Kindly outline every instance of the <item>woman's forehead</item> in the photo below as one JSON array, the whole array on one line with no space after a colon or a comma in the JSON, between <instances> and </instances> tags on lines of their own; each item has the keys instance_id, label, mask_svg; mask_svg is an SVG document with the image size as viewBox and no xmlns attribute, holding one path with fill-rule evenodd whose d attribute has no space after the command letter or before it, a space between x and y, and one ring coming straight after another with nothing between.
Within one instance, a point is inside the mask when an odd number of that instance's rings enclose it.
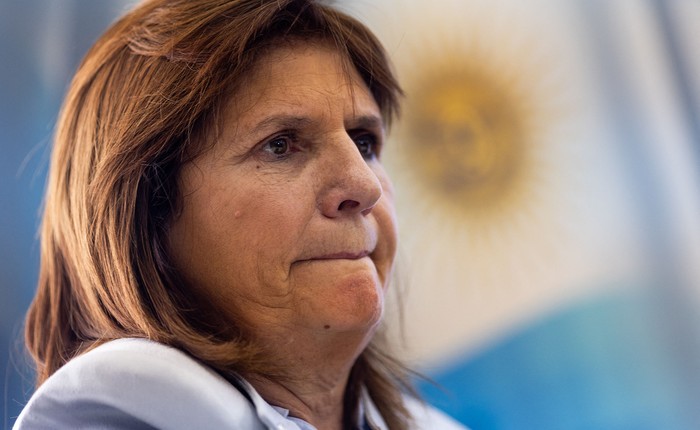
<instances>
[{"instance_id":1,"label":"woman's forehead","mask_svg":"<svg viewBox=\"0 0 700 430\"><path fill-rule=\"evenodd\" d=\"M345 117L351 118L373 118L372 121L381 121L380 111L367 86L352 65L347 62L339 52L324 44L292 44L269 50L257 60L254 66L241 84L231 94L226 104L226 117L239 119L252 118L262 126L276 122L302 121L312 110L330 113L332 109L343 108Z\"/></svg>"}]
</instances>

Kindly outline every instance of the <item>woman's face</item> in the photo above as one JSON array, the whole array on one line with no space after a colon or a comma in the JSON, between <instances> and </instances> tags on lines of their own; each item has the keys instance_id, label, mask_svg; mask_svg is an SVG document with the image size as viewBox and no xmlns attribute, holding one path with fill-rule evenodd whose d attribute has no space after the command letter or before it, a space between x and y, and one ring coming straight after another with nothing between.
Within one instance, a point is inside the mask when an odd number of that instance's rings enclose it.
<instances>
[{"instance_id":1,"label":"woman's face","mask_svg":"<svg viewBox=\"0 0 700 430\"><path fill-rule=\"evenodd\" d=\"M297 44L273 50L261 58L255 71L228 102L222 133L212 148L184 167L180 175L184 208L171 227L170 244L175 264L195 291L205 295L228 319L255 336L266 336L274 330L325 334L354 331L369 333L381 317L385 290L392 267L396 245L396 227L391 185L379 159L385 133L378 106L355 70L348 78L338 54L326 46Z\"/></svg>"}]
</instances>

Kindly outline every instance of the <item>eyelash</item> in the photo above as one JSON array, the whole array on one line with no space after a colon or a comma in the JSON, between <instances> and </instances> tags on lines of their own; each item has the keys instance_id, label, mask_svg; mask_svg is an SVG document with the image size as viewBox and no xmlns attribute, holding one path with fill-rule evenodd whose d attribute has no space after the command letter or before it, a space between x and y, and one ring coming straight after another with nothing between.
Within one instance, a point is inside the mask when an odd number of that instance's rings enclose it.
<instances>
[{"instance_id":1,"label":"eyelash","mask_svg":"<svg viewBox=\"0 0 700 430\"><path fill-rule=\"evenodd\" d=\"M268 154L276 159L282 159L290 155L290 153L299 151L295 148L295 144L297 140L296 136L289 134L283 134L274 137L265 142L262 147L263 151L268 153ZM283 153L278 153L274 151L280 147L274 147L270 145L281 142L285 145Z\"/></svg>"},{"instance_id":2,"label":"eyelash","mask_svg":"<svg viewBox=\"0 0 700 430\"><path fill-rule=\"evenodd\" d=\"M296 135L292 134L280 134L266 141L261 149L275 159L280 160L299 150L296 146L298 139ZM371 132L360 132L348 131L363 159L370 161L378 158L381 152L381 141L375 133ZM271 145L280 143L284 144L282 153L275 152L281 147L274 147ZM360 142L363 140L369 140L369 142Z\"/></svg>"},{"instance_id":3,"label":"eyelash","mask_svg":"<svg viewBox=\"0 0 700 430\"><path fill-rule=\"evenodd\" d=\"M381 147L380 140L374 133L368 132L362 133L355 133L352 137L360 153L365 160L371 160L375 159L379 157L381 151ZM365 139L369 138L370 142L368 142L368 148L363 149L361 146L360 139Z\"/></svg>"}]
</instances>

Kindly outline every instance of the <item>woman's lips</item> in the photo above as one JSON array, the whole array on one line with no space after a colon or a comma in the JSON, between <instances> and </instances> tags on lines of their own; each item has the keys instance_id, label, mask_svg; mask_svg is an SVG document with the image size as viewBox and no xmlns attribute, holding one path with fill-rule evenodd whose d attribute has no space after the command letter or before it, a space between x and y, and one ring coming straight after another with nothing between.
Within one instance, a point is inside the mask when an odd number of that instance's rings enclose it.
<instances>
[{"instance_id":1,"label":"woman's lips","mask_svg":"<svg viewBox=\"0 0 700 430\"><path fill-rule=\"evenodd\" d=\"M324 255L319 256L306 259L306 261L313 260L324 260L341 259L356 260L364 257L370 255L370 251L366 251L354 252L342 252Z\"/></svg>"},{"instance_id":2,"label":"woman's lips","mask_svg":"<svg viewBox=\"0 0 700 430\"><path fill-rule=\"evenodd\" d=\"M377 234L370 229L359 234L347 234L342 240L339 236L333 237L319 238L305 246L303 251L296 255L294 263L301 263L314 261L337 260L346 260L351 261L358 260L368 257L373 258L379 244Z\"/></svg>"}]
</instances>

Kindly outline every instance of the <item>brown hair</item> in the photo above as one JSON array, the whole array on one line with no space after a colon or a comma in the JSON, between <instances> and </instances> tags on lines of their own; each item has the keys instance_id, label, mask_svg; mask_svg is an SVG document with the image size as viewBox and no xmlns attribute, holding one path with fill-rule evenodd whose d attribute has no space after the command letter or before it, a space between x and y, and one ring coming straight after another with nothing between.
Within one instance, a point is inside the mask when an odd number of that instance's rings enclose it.
<instances>
[{"instance_id":1,"label":"brown hair","mask_svg":"<svg viewBox=\"0 0 700 430\"><path fill-rule=\"evenodd\" d=\"M256 58L278 40L292 40L329 42L364 79L388 124L397 112L400 90L381 45L366 27L349 16L311 0L149 0L116 22L88 52L73 80L58 122L47 190L41 238L41 268L37 294L27 315L26 342L37 365L37 386L71 358L109 340L126 337L143 337L180 348L224 374L239 370L265 370L256 350L236 331L210 317L216 313L201 311L208 305L195 298L170 264L167 249L168 225L180 205L178 179L180 166L200 152L208 130L217 129L218 113L226 97L254 66ZM344 426L355 427L360 392L366 389L391 429L405 428L409 417L402 400L402 390L408 388L405 368L388 356L376 338L355 363L345 396Z\"/></svg>"}]
</instances>

